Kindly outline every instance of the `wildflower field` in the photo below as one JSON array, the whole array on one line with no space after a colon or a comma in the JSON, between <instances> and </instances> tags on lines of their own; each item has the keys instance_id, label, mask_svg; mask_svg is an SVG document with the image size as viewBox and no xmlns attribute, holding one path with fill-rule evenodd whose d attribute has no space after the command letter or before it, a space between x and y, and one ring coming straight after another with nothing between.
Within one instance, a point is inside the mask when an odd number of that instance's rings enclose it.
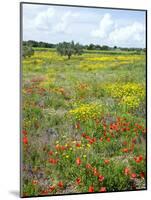
<instances>
[{"instance_id":1,"label":"wildflower field","mask_svg":"<svg viewBox=\"0 0 151 200\"><path fill-rule=\"evenodd\" d=\"M146 188L146 59L145 53L140 53L133 51L88 51L79 56L72 56L70 60L63 56L59 56L54 49L40 49L39 47L31 57L22 59L22 131L21 135L22 151L22 196L32 196L75 193L100 192L106 192L130 190L138 190Z\"/></svg>"}]
</instances>

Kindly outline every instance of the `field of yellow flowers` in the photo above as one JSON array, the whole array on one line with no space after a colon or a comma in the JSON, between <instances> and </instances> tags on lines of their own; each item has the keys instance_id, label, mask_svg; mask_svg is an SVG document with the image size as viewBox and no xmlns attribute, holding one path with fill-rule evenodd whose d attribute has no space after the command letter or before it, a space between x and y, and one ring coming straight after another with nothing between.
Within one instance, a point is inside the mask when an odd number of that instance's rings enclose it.
<instances>
[{"instance_id":1,"label":"field of yellow flowers","mask_svg":"<svg viewBox=\"0 0 151 200\"><path fill-rule=\"evenodd\" d=\"M145 81L146 73L145 54L139 54L135 52L117 52L111 53L95 52L91 51L79 56L74 56L69 60L65 57L61 57L53 50L40 50L35 52L33 56L22 60L22 131L21 135L22 151L22 181L22 197L45 195L97 192L105 192L146 189L146 88Z\"/></svg>"}]
</instances>

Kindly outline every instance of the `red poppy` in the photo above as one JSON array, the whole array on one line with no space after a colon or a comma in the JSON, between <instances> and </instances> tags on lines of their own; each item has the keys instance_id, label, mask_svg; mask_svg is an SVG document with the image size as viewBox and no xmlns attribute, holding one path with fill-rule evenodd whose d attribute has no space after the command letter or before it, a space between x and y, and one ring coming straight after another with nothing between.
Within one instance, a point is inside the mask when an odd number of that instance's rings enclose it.
<instances>
[{"instance_id":1,"label":"red poppy","mask_svg":"<svg viewBox=\"0 0 151 200\"><path fill-rule=\"evenodd\" d=\"M49 155L53 155L53 151L49 151L48 153Z\"/></svg>"},{"instance_id":2,"label":"red poppy","mask_svg":"<svg viewBox=\"0 0 151 200\"><path fill-rule=\"evenodd\" d=\"M106 192L106 187L101 187L100 192Z\"/></svg>"},{"instance_id":3,"label":"red poppy","mask_svg":"<svg viewBox=\"0 0 151 200\"><path fill-rule=\"evenodd\" d=\"M104 160L105 165L106 164L109 164L110 161L106 159L107 160Z\"/></svg>"},{"instance_id":4,"label":"red poppy","mask_svg":"<svg viewBox=\"0 0 151 200\"><path fill-rule=\"evenodd\" d=\"M143 156L141 154L139 157L140 162L141 161L143 160Z\"/></svg>"},{"instance_id":5,"label":"red poppy","mask_svg":"<svg viewBox=\"0 0 151 200\"><path fill-rule=\"evenodd\" d=\"M106 136L106 131L103 132L104 136Z\"/></svg>"},{"instance_id":6,"label":"red poppy","mask_svg":"<svg viewBox=\"0 0 151 200\"><path fill-rule=\"evenodd\" d=\"M110 142L110 138L108 136L107 141Z\"/></svg>"},{"instance_id":7,"label":"red poppy","mask_svg":"<svg viewBox=\"0 0 151 200\"><path fill-rule=\"evenodd\" d=\"M85 136L86 139L90 139L90 136L86 135Z\"/></svg>"},{"instance_id":8,"label":"red poppy","mask_svg":"<svg viewBox=\"0 0 151 200\"><path fill-rule=\"evenodd\" d=\"M96 142L96 138L92 138L93 142Z\"/></svg>"},{"instance_id":9,"label":"red poppy","mask_svg":"<svg viewBox=\"0 0 151 200\"><path fill-rule=\"evenodd\" d=\"M77 165L80 165L81 164L81 160L82 159L78 158L76 160Z\"/></svg>"},{"instance_id":10,"label":"red poppy","mask_svg":"<svg viewBox=\"0 0 151 200\"><path fill-rule=\"evenodd\" d=\"M55 146L56 150L60 150L60 148L61 148L59 144L58 144Z\"/></svg>"},{"instance_id":11,"label":"red poppy","mask_svg":"<svg viewBox=\"0 0 151 200\"><path fill-rule=\"evenodd\" d=\"M127 128L122 128L122 131L125 132L127 131Z\"/></svg>"},{"instance_id":12,"label":"red poppy","mask_svg":"<svg viewBox=\"0 0 151 200\"><path fill-rule=\"evenodd\" d=\"M52 192L55 188L55 186L49 186L49 191Z\"/></svg>"},{"instance_id":13,"label":"red poppy","mask_svg":"<svg viewBox=\"0 0 151 200\"><path fill-rule=\"evenodd\" d=\"M122 151L125 153L127 153L129 150L126 148L125 147Z\"/></svg>"},{"instance_id":14,"label":"red poppy","mask_svg":"<svg viewBox=\"0 0 151 200\"><path fill-rule=\"evenodd\" d=\"M123 144L125 147L127 145L127 141L124 141Z\"/></svg>"},{"instance_id":15,"label":"red poppy","mask_svg":"<svg viewBox=\"0 0 151 200\"><path fill-rule=\"evenodd\" d=\"M91 139L89 139L89 143L92 144L95 142Z\"/></svg>"},{"instance_id":16,"label":"red poppy","mask_svg":"<svg viewBox=\"0 0 151 200\"><path fill-rule=\"evenodd\" d=\"M116 130L117 132L118 128L118 125L115 123L114 123L110 125L110 129L112 130Z\"/></svg>"},{"instance_id":17,"label":"red poppy","mask_svg":"<svg viewBox=\"0 0 151 200\"><path fill-rule=\"evenodd\" d=\"M99 174L99 173L95 167L93 170L94 176L98 176Z\"/></svg>"},{"instance_id":18,"label":"red poppy","mask_svg":"<svg viewBox=\"0 0 151 200\"><path fill-rule=\"evenodd\" d=\"M82 135L82 137L85 137L86 135L87 134L83 132Z\"/></svg>"},{"instance_id":19,"label":"red poppy","mask_svg":"<svg viewBox=\"0 0 151 200\"><path fill-rule=\"evenodd\" d=\"M86 168L89 169L93 168L92 167L90 164L86 164Z\"/></svg>"},{"instance_id":20,"label":"red poppy","mask_svg":"<svg viewBox=\"0 0 151 200\"><path fill-rule=\"evenodd\" d=\"M145 173L143 172L141 172L140 175L141 178L144 178L145 177Z\"/></svg>"},{"instance_id":21,"label":"red poppy","mask_svg":"<svg viewBox=\"0 0 151 200\"><path fill-rule=\"evenodd\" d=\"M63 182L61 181L59 181L58 186L62 188L63 186Z\"/></svg>"},{"instance_id":22,"label":"red poppy","mask_svg":"<svg viewBox=\"0 0 151 200\"><path fill-rule=\"evenodd\" d=\"M37 185L38 184L38 180L33 180L32 183L32 185Z\"/></svg>"},{"instance_id":23,"label":"red poppy","mask_svg":"<svg viewBox=\"0 0 151 200\"><path fill-rule=\"evenodd\" d=\"M47 195L48 194L48 190L44 190L40 193L43 195Z\"/></svg>"},{"instance_id":24,"label":"red poppy","mask_svg":"<svg viewBox=\"0 0 151 200\"><path fill-rule=\"evenodd\" d=\"M92 186L90 186L88 191L90 192L94 192L94 187Z\"/></svg>"},{"instance_id":25,"label":"red poppy","mask_svg":"<svg viewBox=\"0 0 151 200\"><path fill-rule=\"evenodd\" d=\"M81 147L81 144L80 143L76 143L76 147Z\"/></svg>"},{"instance_id":26,"label":"red poppy","mask_svg":"<svg viewBox=\"0 0 151 200\"><path fill-rule=\"evenodd\" d=\"M80 184L81 183L81 179L79 178L77 178L76 181L77 184Z\"/></svg>"},{"instance_id":27,"label":"red poppy","mask_svg":"<svg viewBox=\"0 0 151 200\"><path fill-rule=\"evenodd\" d=\"M27 131L26 130L22 130L22 134L25 135L27 135Z\"/></svg>"},{"instance_id":28,"label":"red poppy","mask_svg":"<svg viewBox=\"0 0 151 200\"><path fill-rule=\"evenodd\" d=\"M104 180L104 176L100 175L99 174L99 178L98 176L100 182L102 182Z\"/></svg>"},{"instance_id":29,"label":"red poppy","mask_svg":"<svg viewBox=\"0 0 151 200\"><path fill-rule=\"evenodd\" d=\"M57 164L58 160L51 158L50 157L49 162L52 164Z\"/></svg>"},{"instance_id":30,"label":"red poppy","mask_svg":"<svg viewBox=\"0 0 151 200\"><path fill-rule=\"evenodd\" d=\"M131 178L136 178L138 176L134 173L132 173L131 176Z\"/></svg>"},{"instance_id":31,"label":"red poppy","mask_svg":"<svg viewBox=\"0 0 151 200\"><path fill-rule=\"evenodd\" d=\"M130 173L130 169L129 168L125 168L124 170L124 174L127 175Z\"/></svg>"},{"instance_id":32,"label":"red poppy","mask_svg":"<svg viewBox=\"0 0 151 200\"><path fill-rule=\"evenodd\" d=\"M80 129L80 123L77 123L75 126L76 129Z\"/></svg>"},{"instance_id":33,"label":"red poppy","mask_svg":"<svg viewBox=\"0 0 151 200\"><path fill-rule=\"evenodd\" d=\"M136 138L133 138L132 141L132 143L136 143Z\"/></svg>"},{"instance_id":34,"label":"red poppy","mask_svg":"<svg viewBox=\"0 0 151 200\"><path fill-rule=\"evenodd\" d=\"M28 144L28 138L27 137L23 137L23 142L24 144Z\"/></svg>"},{"instance_id":35,"label":"red poppy","mask_svg":"<svg viewBox=\"0 0 151 200\"><path fill-rule=\"evenodd\" d=\"M100 139L101 143L103 140L102 136Z\"/></svg>"},{"instance_id":36,"label":"red poppy","mask_svg":"<svg viewBox=\"0 0 151 200\"><path fill-rule=\"evenodd\" d=\"M140 125L138 125L138 129L142 130L144 128Z\"/></svg>"},{"instance_id":37,"label":"red poppy","mask_svg":"<svg viewBox=\"0 0 151 200\"><path fill-rule=\"evenodd\" d=\"M66 147L65 146L61 146L61 150L66 150Z\"/></svg>"},{"instance_id":38,"label":"red poppy","mask_svg":"<svg viewBox=\"0 0 151 200\"><path fill-rule=\"evenodd\" d=\"M88 139L90 144L94 144L92 143L96 142L96 138L89 138L91 137L87 138Z\"/></svg>"},{"instance_id":39,"label":"red poppy","mask_svg":"<svg viewBox=\"0 0 151 200\"><path fill-rule=\"evenodd\" d=\"M141 155L137 157L134 157L134 160L138 163L139 163L143 160L143 156Z\"/></svg>"}]
</instances>

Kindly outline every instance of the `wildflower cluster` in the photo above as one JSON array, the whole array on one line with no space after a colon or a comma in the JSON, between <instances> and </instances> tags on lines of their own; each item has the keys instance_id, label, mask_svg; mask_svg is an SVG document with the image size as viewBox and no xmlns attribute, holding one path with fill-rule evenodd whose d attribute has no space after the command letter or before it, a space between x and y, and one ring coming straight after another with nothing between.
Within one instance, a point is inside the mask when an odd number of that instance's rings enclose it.
<instances>
[{"instance_id":1,"label":"wildflower cluster","mask_svg":"<svg viewBox=\"0 0 151 200\"><path fill-rule=\"evenodd\" d=\"M137 108L139 106L145 95L145 91L143 86L141 84L133 83L128 83L124 84L118 83L114 83L116 84L112 84L105 87L106 90L110 93L112 97L120 99L120 103L125 105L130 108Z\"/></svg>"},{"instance_id":2,"label":"wildflower cluster","mask_svg":"<svg viewBox=\"0 0 151 200\"><path fill-rule=\"evenodd\" d=\"M105 55L101 56L103 55L99 56L98 54L97 58L95 54L95 57L93 54L93 58L90 54L90 56L85 58L85 60L90 61L98 61L107 62L122 61L137 61L142 60L144 56L142 55L143 56L137 55L111 55L103 56Z\"/></svg>"},{"instance_id":3,"label":"wildflower cluster","mask_svg":"<svg viewBox=\"0 0 151 200\"><path fill-rule=\"evenodd\" d=\"M145 63L145 52L139 53L122 51L119 53L116 51L88 51L80 56L73 56L69 61L67 58L59 56L52 48L45 49L41 48L36 48L35 53L29 58L23 58L22 66L23 70L22 99L22 131L21 135L22 153L22 196L24 197L55 194L118 191L124 190L145 189L146 177L146 152L145 147L146 143L145 110L145 106L144 102L145 92L143 83L144 79ZM135 110L132 108L137 108L140 104L140 107Z\"/></svg>"},{"instance_id":4,"label":"wildflower cluster","mask_svg":"<svg viewBox=\"0 0 151 200\"><path fill-rule=\"evenodd\" d=\"M51 178L51 187L49 189L46 187L41 191L48 191L48 194L55 193L61 189L65 189L68 184L68 179L75 184L76 191L91 192L96 192L115 191L110 185L112 181L115 183L116 187L120 188L122 183L122 189L126 188L128 183L130 189L133 189L137 187L137 180L145 180L146 173L144 169L145 162L145 156L137 150L137 139L143 134L145 134L145 129L143 125L134 122L132 118L131 120L125 117L121 117L117 116L113 122L108 123L106 115L102 118L93 120L93 132L90 131L86 132L86 127L83 127L82 123L78 123L78 128L76 123L76 126L81 136L78 141L74 140L67 143L61 139L56 141L56 145L47 151L48 157L46 156L48 160L49 166L52 172L58 173L58 169L62 172L57 179L55 178ZM108 154L109 149L112 145L112 150L116 157L109 157ZM33 181L35 188L38 182ZM92 151L93 151L93 156L90 155ZM114 179L116 174L116 180ZM72 177L70 176L72 173Z\"/></svg>"},{"instance_id":5,"label":"wildflower cluster","mask_svg":"<svg viewBox=\"0 0 151 200\"><path fill-rule=\"evenodd\" d=\"M95 103L91 103L89 104L82 104L78 107L74 109L69 111L69 114L77 120L81 120L84 121L89 119L93 119L100 115L102 111L102 105Z\"/></svg>"},{"instance_id":6,"label":"wildflower cluster","mask_svg":"<svg viewBox=\"0 0 151 200\"><path fill-rule=\"evenodd\" d=\"M121 66L133 64L133 63L141 61L144 59L144 56L134 55L121 55L123 56L117 55L109 55L103 56L98 54L97 56L95 55L91 55L89 54L85 56L83 61L80 62L80 69L86 71L96 70L101 69L113 68L117 68Z\"/></svg>"},{"instance_id":7,"label":"wildflower cluster","mask_svg":"<svg viewBox=\"0 0 151 200\"><path fill-rule=\"evenodd\" d=\"M83 61L83 62L80 63L80 69L84 70L85 71L89 71L93 70L102 69L106 68L106 67L105 63L96 63Z\"/></svg>"}]
</instances>

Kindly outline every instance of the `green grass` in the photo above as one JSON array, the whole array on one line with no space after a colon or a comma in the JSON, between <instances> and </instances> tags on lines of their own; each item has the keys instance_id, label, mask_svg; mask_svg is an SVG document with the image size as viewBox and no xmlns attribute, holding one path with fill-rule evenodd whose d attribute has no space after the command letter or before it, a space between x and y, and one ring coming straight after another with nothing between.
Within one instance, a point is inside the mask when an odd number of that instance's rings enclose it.
<instances>
[{"instance_id":1,"label":"green grass","mask_svg":"<svg viewBox=\"0 0 151 200\"><path fill-rule=\"evenodd\" d=\"M145 86L146 77L145 74L145 54L140 55L135 52L89 51L80 56L72 56L70 60L65 57L61 57L52 49L36 48L36 52L32 57L24 59L22 64L23 72L22 76L23 80L22 97L23 95L23 119L22 123L23 135L23 150L22 154L23 158L22 181L22 196L33 196L49 194L58 194L78 192L88 192L91 185L97 193L103 187L107 191L115 191L139 189L144 189L146 181L146 150L146 135ZM113 86L114 84L123 85L123 92L118 94L119 91L117 86L113 91L108 89L108 86ZM104 179L100 181L98 177L103 175ZM125 174L125 168L129 168L129 172ZM104 164L104 160L109 160L108 164ZM81 163L76 163L77 157ZM140 156L144 158L139 161ZM97 109L97 105L102 107ZM138 162L134 159L138 157ZM88 163L91 167L87 168ZM93 104L96 106L94 110ZM139 103L135 102L137 99Z\"/></svg>"}]
</instances>

